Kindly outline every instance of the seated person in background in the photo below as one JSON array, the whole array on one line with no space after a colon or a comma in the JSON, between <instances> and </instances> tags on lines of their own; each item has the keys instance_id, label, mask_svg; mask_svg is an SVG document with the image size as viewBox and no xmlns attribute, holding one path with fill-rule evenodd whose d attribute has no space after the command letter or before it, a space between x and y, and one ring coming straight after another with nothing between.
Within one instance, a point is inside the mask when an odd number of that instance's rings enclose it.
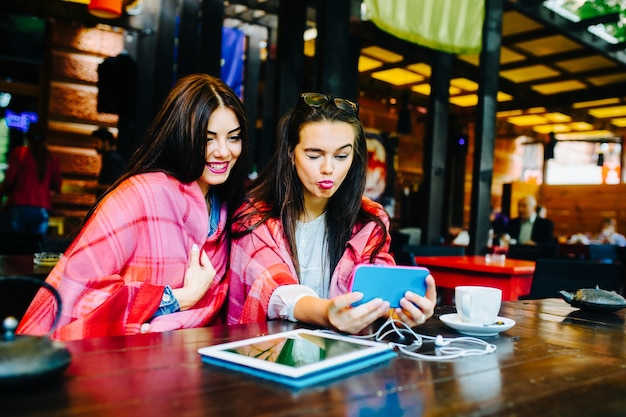
<instances>
[{"instance_id":1,"label":"seated person in background","mask_svg":"<svg viewBox=\"0 0 626 417\"><path fill-rule=\"evenodd\" d=\"M122 174L127 163L117 150L114 136L107 128L102 127L92 133L92 136L97 137L101 142L101 147L98 152L101 154L101 169L98 176L98 184L107 187L113 184Z\"/></svg>"},{"instance_id":2,"label":"seated person in background","mask_svg":"<svg viewBox=\"0 0 626 417\"><path fill-rule=\"evenodd\" d=\"M500 207L492 207L490 218L490 225L492 236L488 244L491 246L501 246L507 231L507 226L509 220L507 216L502 213Z\"/></svg>"},{"instance_id":3,"label":"seated person in background","mask_svg":"<svg viewBox=\"0 0 626 417\"><path fill-rule=\"evenodd\" d=\"M389 302L378 298L352 308L353 303L362 299L363 294L350 291L354 267L362 263L395 264L389 252L389 217L381 205L364 196L366 180L367 151L364 133L358 114L358 105L350 101L316 93L301 94L298 105L281 119L277 132L276 148L273 158L248 191L248 200L233 217L228 312L228 324L262 322L273 319L285 319L317 325L348 333L357 333L379 319L389 317ZM393 311L398 318L411 327L421 324L433 314L436 301L436 289L434 279L428 276L426 298L407 290L400 303L402 307ZM385 277L381 277L381 285L385 285Z\"/></svg>"},{"instance_id":4,"label":"seated person in background","mask_svg":"<svg viewBox=\"0 0 626 417\"><path fill-rule=\"evenodd\" d=\"M511 219L508 224L507 231L507 237L510 244L537 245L546 245L555 243L554 232L554 225L551 220L542 218L536 212L537 203L535 198L531 194L518 199L518 217Z\"/></svg>"},{"instance_id":5,"label":"seated person in background","mask_svg":"<svg viewBox=\"0 0 626 417\"><path fill-rule=\"evenodd\" d=\"M491 227L495 236L500 236L506 233L509 220L507 216L502 213L500 207L493 207L490 217Z\"/></svg>"},{"instance_id":6,"label":"seated person in background","mask_svg":"<svg viewBox=\"0 0 626 417\"><path fill-rule=\"evenodd\" d=\"M616 219L612 218L603 218L602 228L599 234L593 239L591 243L600 244L608 244L618 246L626 246L626 238L624 235L617 233L616 228Z\"/></svg>"},{"instance_id":7,"label":"seated person in background","mask_svg":"<svg viewBox=\"0 0 626 417\"><path fill-rule=\"evenodd\" d=\"M587 245L591 243L591 241L587 235L583 233L577 233L573 235L567 240L568 245L569 244L576 244Z\"/></svg>"}]
</instances>

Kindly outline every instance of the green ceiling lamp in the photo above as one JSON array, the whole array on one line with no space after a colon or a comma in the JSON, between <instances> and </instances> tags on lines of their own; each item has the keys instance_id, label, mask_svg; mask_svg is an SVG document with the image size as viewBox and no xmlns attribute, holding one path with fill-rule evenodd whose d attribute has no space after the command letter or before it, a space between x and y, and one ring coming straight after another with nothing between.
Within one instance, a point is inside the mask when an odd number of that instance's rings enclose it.
<instances>
[{"instance_id":1,"label":"green ceiling lamp","mask_svg":"<svg viewBox=\"0 0 626 417\"><path fill-rule=\"evenodd\" d=\"M369 18L380 29L401 39L437 50L455 54L479 54L482 47L482 32L485 9L485 0L422 0L418 1L396 0L364 0Z\"/></svg>"}]
</instances>

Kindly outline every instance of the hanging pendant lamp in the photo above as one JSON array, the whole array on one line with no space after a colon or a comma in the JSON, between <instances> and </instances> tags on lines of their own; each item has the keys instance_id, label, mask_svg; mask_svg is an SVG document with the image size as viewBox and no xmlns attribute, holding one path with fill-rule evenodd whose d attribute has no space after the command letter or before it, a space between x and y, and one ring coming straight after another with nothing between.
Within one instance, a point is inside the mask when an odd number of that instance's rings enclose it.
<instances>
[{"instance_id":1,"label":"hanging pendant lamp","mask_svg":"<svg viewBox=\"0 0 626 417\"><path fill-rule=\"evenodd\" d=\"M90 13L101 18L112 19L121 17L122 13L123 0L90 0L88 7Z\"/></svg>"}]
</instances>

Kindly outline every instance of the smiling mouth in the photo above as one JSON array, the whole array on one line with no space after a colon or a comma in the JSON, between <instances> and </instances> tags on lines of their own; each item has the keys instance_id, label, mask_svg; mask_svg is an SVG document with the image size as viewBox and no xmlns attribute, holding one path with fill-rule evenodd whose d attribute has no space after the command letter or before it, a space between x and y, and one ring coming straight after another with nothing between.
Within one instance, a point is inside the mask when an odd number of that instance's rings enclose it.
<instances>
[{"instance_id":1,"label":"smiling mouth","mask_svg":"<svg viewBox=\"0 0 626 417\"><path fill-rule=\"evenodd\" d=\"M209 163L205 164L208 170L213 173L218 174L222 174L226 172L229 166L228 162L225 162L221 163Z\"/></svg>"}]
</instances>

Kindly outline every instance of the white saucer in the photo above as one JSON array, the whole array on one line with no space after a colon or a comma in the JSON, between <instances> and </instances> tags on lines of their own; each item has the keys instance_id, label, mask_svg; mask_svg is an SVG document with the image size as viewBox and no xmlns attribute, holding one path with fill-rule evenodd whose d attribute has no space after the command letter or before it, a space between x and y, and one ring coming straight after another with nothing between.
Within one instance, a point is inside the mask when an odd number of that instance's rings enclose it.
<instances>
[{"instance_id":1,"label":"white saucer","mask_svg":"<svg viewBox=\"0 0 626 417\"><path fill-rule=\"evenodd\" d=\"M498 316L495 321L503 324L480 325L463 322L459 316L455 313L451 314L447 314L440 316L440 320L450 327L464 334L472 336L494 336L503 331L505 331L511 328L516 324L514 320L507 318Z\"/></svg>"}]
</instances>

